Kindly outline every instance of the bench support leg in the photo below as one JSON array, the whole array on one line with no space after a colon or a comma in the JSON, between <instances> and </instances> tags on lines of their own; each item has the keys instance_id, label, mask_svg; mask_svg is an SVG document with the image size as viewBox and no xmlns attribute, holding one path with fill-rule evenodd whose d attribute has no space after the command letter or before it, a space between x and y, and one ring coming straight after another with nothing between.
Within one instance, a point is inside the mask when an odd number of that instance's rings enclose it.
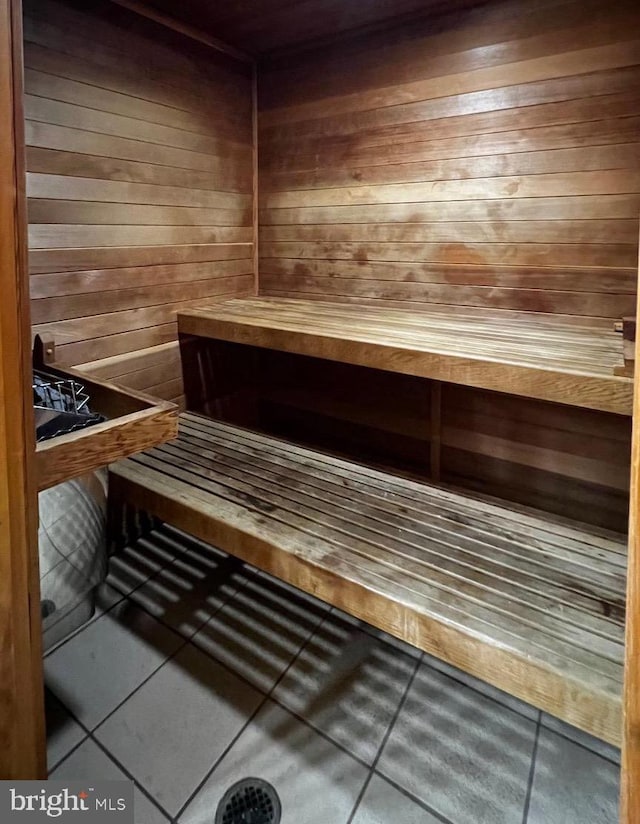
<instances>
[{"instance_id":1,"label":"bench support leg","mask_svg":"<svg viewBox=\"0 0 640 824\"><path fill-rule=\"evenodd\" d=\"M144 511L133 506L124 499L115 485L111 485L109 490L107 514L107 542L109 554L113 554L134 543L154 530L160 522L157 518Z\"/></svg>"}]
</instances>

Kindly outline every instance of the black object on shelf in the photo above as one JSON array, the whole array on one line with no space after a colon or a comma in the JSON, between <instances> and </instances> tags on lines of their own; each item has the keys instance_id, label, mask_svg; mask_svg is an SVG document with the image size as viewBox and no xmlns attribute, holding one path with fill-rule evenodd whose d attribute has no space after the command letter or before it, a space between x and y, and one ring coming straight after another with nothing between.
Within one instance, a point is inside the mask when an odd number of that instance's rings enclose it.
<instances>
[{"instance_id":1,"label":"black object on shelf","mask_svg":"<svg viewBox=\"0 0 640 824\"><path fill-rule=\"evenodd\" d=\"M90 411L89 406L90 399L83 385L72 379L48 372L43 366L42 342L37 335L34 343L33 358L33 399L36 430L36 438L38 442L60 435L66 434L105 421L104 416Z\"/></svg>"}]
</instances>

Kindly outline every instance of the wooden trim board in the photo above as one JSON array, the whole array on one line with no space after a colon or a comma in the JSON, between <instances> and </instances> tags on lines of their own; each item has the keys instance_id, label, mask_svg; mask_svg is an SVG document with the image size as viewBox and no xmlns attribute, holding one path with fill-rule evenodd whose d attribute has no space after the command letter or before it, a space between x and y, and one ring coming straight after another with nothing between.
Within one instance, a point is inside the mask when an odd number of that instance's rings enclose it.
<instances>
[{"instance_id":1,"label":"wooden trim board","mask_svg":"<svg viewBox=\"0 0 640 824\"><path fill-rule=\"evenodd\" d=\"M259 167L259 143L258 120L259 82L258 67L255 62L252 69L252 163L253 167L252 208L253 242L253 255L254 295L259 295Z\"/></svg>"},{"instance_id":2,"label":"wooden trim board","mask_svg":"<svg viewBox=\"0 0 640 824\"><path fill-rule=\"evenodd\" d=\"M162 25L225 54L243 62L254 63L254 57L236 48L213 36L149 7L145 4L136 0L112 0L112 2Z\"/></svg>"},{"instance_id":3,"label":"wooden trim board","mask_svg":"<svg viewBox=\"0 0 640 824\"><path fill-rule=\"evenodd\" d=\"M0 637L0 779L42 779L46 777L42 657L37 531L37 500L34 465L34 426L30 395L30 341L29 300L26 273L26 223L24 193L22 87L22 21L20 0L0 0L0 261L1 298L0 303L0 427Z\"/></svg>"},{"instance_id":4,"label":"wooden trim board","mask_svg":"<svg viewBox=\"0 0 640 824\"><path fill-rule=\"evenodd\" d=\"M37 445L36 454L38 489L43 490L133 454L172 439L177 435L178 417L178 407L173 403L157 399L132 389L124 389L109 382L87 377L77 369L55 369L50 367L49 371L62 377L68 376L75 379L84 386L91 399L91 410L105 415L106 421L90 427L44 441Z\"/></svg>"},{"instance_id":5,"label":"wooden trim board","mask_svg":"<svg viewBox=\"0 0 640 824\"><path fill-rule=\"evenodd\" d=\"M621 789L621 824L638 824L640 820L640 378L636 372L633 420L628 563L627 584L627 600L628 606L625 645L625 681L623 703L623 731ZM640 338L636 337L635 348L637 360L640 355ZM638 316L640 319L640 299L638 305Z\"/></svg>"}]
</instances>

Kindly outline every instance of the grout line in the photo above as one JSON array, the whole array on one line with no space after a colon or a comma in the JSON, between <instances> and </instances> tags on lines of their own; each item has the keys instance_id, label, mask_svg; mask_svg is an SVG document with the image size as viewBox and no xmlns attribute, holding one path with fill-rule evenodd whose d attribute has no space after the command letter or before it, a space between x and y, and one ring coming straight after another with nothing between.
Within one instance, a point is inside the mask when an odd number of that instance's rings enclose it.
<instances>
[{"instance_id":1,"label":"grout line","mask_svg":"<svg viewBox=\"0 0 640 824\"><path fill-rule=\"evenodd\" d=\"M413 671L408 681L400 701L399 702L393 717L388 727L371 767L371 771L375 770L380 759L383 751L400 714L405 705L411 688L417 675L418 671L423 663L424 654L416 660Z\"/></svg>"},{"instance_id":2,"label":"grout line","mask_svg":"<svg viewBox=\"0 0 640 824\"><path fill-rule=\"evenodd\" d=\"M155 798L135 777L101 742L91 734L88 735L89 739L102 750L107 757L116 764L119 769L126 775L143 794L149 800L157 807L162 814L171 820L171 815L161 805ZM135 799L134 801L134 810L135 808Z\"/></svg>"},{"instance_id":3,"label":"grout line","mask_svg":"<svg viewBox=\"0 0 640 824\"><path fill-rule=\"evenodd\" d=\"M176 657L187 645L191 644L191 640L200 630L204 624L198 627L188 636L181 633L166 623L160 620L134 601L129 601L128 596L126 599L134 609L140 610L157 622L165 629L178 636L182 642L173 653L169 656L147 677L122 701L99 722L90 732L93 733L100 727L152 678L162 668ZM231 597L221 603L212 614L209 620L225 607L229 600L234 597L241 587L238 588ZM231 672L230 667L225 667ZM192 645L199 649L196 645Z\"/></svg>"},{"instance_id":4,"label":"grout line","mask_svg":"<svg viewBox=\"0 0 640 824\"><path fill-rule=\"evenodd\" d=\"M272 694L275 690L291 667L328 618L331 610L327 610L314 627L282 674L274 683L269 692L265 692L253 682L205 648L193 643L190 636L185 643L143 682L120 704L91 730L82 722L63 704L64 708L82 728L85 732L85 737L56 763L56 767L61 763L89 737L93 738L93 733L132 696L163 666L183 649L186 645L190 645L213 661L218 665L275 704L284 711L309 728L334 746L359 763L368 770L372 769L371 764L350 750L344 745L333 739L329 735L292 709ZM143 611L152 618L162 623L164 627L176 634L176 630L133 601L131 605ZM231 598L222 605L221 609L231 602ZM240 586L233 597L241 591ZM383 643L385 639L375 639ZM206 624L200 627L196 632L201 630ZM411 658L418 663L420 659ZM394 724L395 717L390 723ZM215 617L216 612L211 618Z\"/></svg>"},{"instance_id":5,"label":"grout line","mask_svg":"<svg viewBox=\"0 0 640 824\"><path fill-rule=\"evenodd\" d=\"M354 805L350 814L347 820L346 824L351 824L364 796L374 773L370 770L368 773L355 801Z\"/></svg>"},{"instance_id":6,"label":"grout line","mask_svg":"<svg viewBox=\"0 0 640 824\"><path fill-rule=\"evenodd\" d=\"M127 597L118 590L109 584L114 591L120 596L108 609L98 613L94 609L94 613L87 621L44 652L43 659L45 659L52 655L80 634L86 629L109 612ZM106 580L100 583L108 583ZM100 585L93 590L95 592Z\"/></svg>"},{"instance_id":7,"label":"grout line","mask_svg":"<svg viewBox=\"0 0 640 824\"><path fill-rule=\"evenodd\" d=\"M258 713L269 699L267 695L263 695L262 699L235 736L223 751L210 769L188 797L186 801L179 810L175 818L178 819L199 793L221 762L227 755L240 737L252 722Z\"/></svg>"},{"instance_id":8,"label":"grout line","mask_svg":"<svg viewBox=\"0 0 640 824\"><path fill-rule=\"evenodd\" d=\"M164 563L154 570L145 578L141 580L126 593L123 593L106 578L102 583L110 587L119 597L113 604L99 614L95 614L84 624L46 652L44 658L54 653L98 620L113 610L120 604L162 572L169 569L173 564L191 550L188 546L181 546L173 554L168 553L171 557ZM124 547L122 551L115 553L107 559L109 563L112 558L118 558L127 549L134 547L141 540L152 541L151 535L142 536L132 543ZM171 525L163 524L151 532L159 532L162 537L176 544L181 536L171 535L166 536L166 527ZM138 607L168 628L176 633L175 629L146 610L133 601L134 606ZM218 550L229 558L233 558L233 556ZM230 597L235 597L237 591ZM170 528L171 533L174 528Z\"/></svg>"},{"instance_id":9,"label":"grout line","mask_svg":"<svg viewBox=\"0 0 640 824\"><path fill-rule=\"evenodd\" d=\"M268 694L269 700L290 715L348 756L359 763L368 770L371 768L370 764L361 757L350 750L344 745L330 737L327 733L314 725L314 723L299 714L273 695L276 689L283 680L289 670L316 635L318 634L325 623L332 615L334 608L330 607L326 612L310 634L305 640L296 654L281 676L276 681Z\"/></svg>"},{"instance_id":10,"label":"grout line","mask_svg":"<svg viewBox=\"0 0 640 824\"><path fill-rule=\"evenodd\" d=\"M527 823L531 799L536 766L539 740L541 728L542 712L540 711L538 715L532 753L526 793L523 811L523 816L522 820L523 824Z\"/></svg>"},{"instance_id":11,"label":"grout line","mask_svg":"<svg viewBox=\"0 0 640 824\"><path fill-rule=\"evenodd\" d=\"M271 696L267 696L268 700L293 717L300 723L307 727L334 747L338 749L369 771L371 767L369 763L349 749L343 744L333 739L325 732L316 726L307 719L297 713L277 699Z\"/></svg>"},{"instance_id":12,"label":"grout line","mask_svg":"<svg viewBox=\"0 0 640 824\"><path fill-rule=\"evenodd\" d=\"M366 779L355 802L353 809L346 823L351 824L373 776L380 758L397 720L406 702L410 690L412 686L418 671L423 661L424 655L422 653L416 661L415 659L415 665L391 720L381 742Z\"/></svg>"},{"instance_id":13,"label":"grout line","mask_svg":"<svg viewBox=\"0 0 640 824\"><path fill-rule=\"evenodd\" d=\"M236 735L231 741L206 774L202 780L196 787L176 815L174 819L178 820L183 813L206 784L217 768L233 747L261 710L271 698L273 692L281 682L294 664L303 650L328 616L328 610L309 632L297 651L283 671L263 698ZM255 685L251 685L255 690Z\"/></svg>"},{"instance_id":14,"label":"grout line","mask_svg":"<svg viewBox=\"0 0 640 824\"><path fill-rule=\"evenodd\" d=\"M246 570L247 580L233 592L231 596L221 604L209 618L192 633L188 637L179 632L161 617L154 615L135 601L131 602L134 607L144 612L170 631L186 639L172 655L168 658L123 701L93 728L94 730L101 726L115 712L166 663L174 658L187 644L192 642L192 638L199 632L225 607L241 592L253 577L260 576L274 577L258 569ZM271 695L280 681L291 665L306 646L311 638L320 628L329 615L337 609L330 605L327 613L323 616L307 638L291 663L266 695L280 707L322 736L366 767L372 769L368 763L326 735L312 724L276 698ZM100 615L93 618L75 633L55 647L50 652L56 651L93 623L108 613L142 587L165 570L172 566L180 553L176 553L166 564L135 586L128 594L124 595L107 610ZM422 652L417 660L435 671L484 696L502 708L510 709L528 720L532 720L530 716L467 684L450 673L444 673L436 667L432 666L425 658L425 653ZM210 651L194 643L197 649L259 693L265 694L263 690L225 662L219 659ZM563 733L545 726L540 720L538 723L565 739L587 751L600 757L619 768L618 762L610 758ZM360 628L369 635L395 649L399 649L388 642L385 638L378 635L374 627L361 621ZM86 731L87 735L91 735L91 731L65 707L69 713L80 725ZM57 768L79 745L58 761L53 769ZM537 743L538 730L536 730L536 741ZM410 653L403 653L411 658ZM538 710L540 719L543 715Z\"/></svg>"},{"instance_id":15,"label":"grout line","mask_svg":"<svg viewBox=\"0 0 640 824\"><path fill-rule=\"evenodd\" d=\"M135 601L130 602L132 606L140 610L159 623L166 629L185 638L186 642L215 662L222 668L239 679L254 690L268 697L271 691L279 681L267 692L262 688L258 686L239 671L226 662L219 658L210 650L192 641L195 635L201 631L225 608L230 605L237 595L258 575L259 571L246 569L247 581L241 586L226 600L189 636L185 636L164 620L163 616L156 616L145 607ZM311 631L314 634L320 623L316 623ZM308 637L303 643L303 647L309 641ZM319 622L323 621L326 616L323 615ZM174 657L173 654L167 661Z\"/></svg>"},{"instance_id":16,"label":"grout line","mask_svg":"<svg viewBox=\"0 0 640 824\"><path fill-rule=\"evenodd\" d=\"M378 771L377 765L393 728L402 709L419 668L423 662L432 668L423 653L417 658L414 669L374 760L371 766L293 711L272 695L310 641L333 612L334 608L330 606L310 631L294 656L267 693L204 648L194 645L201 652L243 681L263 697L252 714L175 816L173 819L140 783L135 784L173 823L177 821L267 702L271 701L357 762L369 769L369 773L359 794L347 823L352 823L373 775L379 775L417 805L446 824L452 823L393 780ZM71 640L96 620L102 617L126 600L133 606L149 615L167 629L181 637L183 641L176 650L103 719L91 731L65 707L68 713L86 733L85 737L51 768L51 773L56 769L89 738L114 761L125 774L131 775L110 752L92 734L167 663L175 657L188 645L192 643L192 638L243 591L250 581L260 574L260 570L242 570L247 578L215 610L207 620L187 636L178 632L161 618L149 612L130 598L132 594L171 566L180 555L179 550L162 566L136 585L127 595L123 596L107 610L89 622L67 640ZM522 824L526 824L534 777L539 735L542 727L542 714L539 710ZM360 621L361 629L378 641L388 645L387 639L376 634L375 629ZM559 732L551 730L556 734L614 764L612 760ZM490 696L485 696L503 708L513 709ZM441 673L458 681L448 673ZM479 691L460 681L466 687ZM64 645L66 640L52 651Z\"/></svg>"},{"instance_id":17,"label":"grout line","mask_svg":"<svg viewBox=\"0 0 640 824\"><path fill-rule=\"evenodd\" d=\"M183 639L183 643L165 660L155 669L124 699L93 727L89 727L65 705L65 708L73 719L86 731L88 736L92 737L96 730L100 727L115 713L153 677L162 667L176 656L190 641ZM68 758L69 753L60 763Z\"/></svg>"},{"instance_id":18,"label":"grout line","mask_svg":"<svg viewBox=\"0 0 640 824\"><path fill-rule=\"evenodd\" d=\"M101 741L94 736L89 728L64 705L63 706L69 715L82 729L85 733L84 737L75 745L52 767L48 771L48 776L52 773L69 758L74 753L89 740L91 741L108 756L109 760L113 761L123 773L125 773L138 789L167 817L171 819L170 815L148 791L119 760L116 756L103 745Z\"/></svg>"},{"instance_id":19,"label":"grout line","mask_svg":"<svg viewBox=\"0 0 640 824\"><path fill-rule=\"evenodd\" d=\"M439 674L449 678L456 683L471 690L497 705L501 708L508 710L531 722L535 722L535 717L500 700L494 696L486 693L479 689L467 683L453 674L442 670L426 661L425 662L426 666ZM538 713L542 712L536 707L526 704L534 709ZM481 681L491 687L494 686L487 682Z\"/></svg>"},{"instance_id":20,"label":"grout line","mask_svg":"<svg viewBox=\"0 0 640 824\"><path fill-rule=\"evenodd\" d=\"M191 639L202 627L198 627L191 635L185 637L163 622L159 622L164 627L171 630L174 634L178 635L183 639L183 643L145 679L122 701L101 720L96 726L91 729L84 724L64 703L63 706L70 716L86 733L85 737L62 758L58 761L52 771L58 768L65 761L89 738L100 747L127 775L131 775L118 760L106 748L93 733L98 729L136 693L163 667L191 643ZM219 606L211 616L210 620L244 587L255 574L254 572L247 575L247 580L235 590L232 596L223 602ZM164 810L143 785L134 781L141 791L153 801L156 806L173 821L172 817ZM158 570L132 590L131 594L169 566L175 558L165 566ZM132 606L141 610L156 620L159 620L132 601ZM129 601L128 596L123 596L123 598L111 607L109 611L125 600ZM266 694L260 706L268 699ZM226 667L228 671L233 672L230 668Z\"/></svg>"},{"instance_id":21,"label":"grout line","mask_svg":"<svg viewBox=\"0 0 640 824\"><path fill-rule=\"evenodd\" d=\"M208 649L189 641L193 646L235 677L242 681L255 691L263 695L280 708L313 731L367 769L371 770L371 764L339 742L331 737L321 729L273 695L273 693L291 667L328 618L334 609L330 607L314 627L282 674L274 683L270 690L266 692L233 667L219 658ZM406 656L411 660L419 662L420 658L409 656L386 642L384 639L372 636L377 641ZM149 614L169 629L173 629L160 618ZM224 604L225 608L234 599L230 599ZM205 627L211 619L209 619L198 631ZM233 597L241 591L240 587ZM145 611L143 607L138 607Z\"/></svg>"},{"instance_id":22,"label":"grout line","mask_svg":"<svg viewBox=\"0 0 640 824\"><path fill-rule=\"evenodd\" d=\"M393 779L376 770L374 774L388 783L396 790L439 821L443 824L455 824L451 820L427 804L417 796L399 784Z\"/></svg>"},{"instance_id":23,"label":"grout line","mask_svg":"<svg viewBox=\"0 0 640 824\"><path fill-rule=\"evenodd\" d=\"M65 709L76 723L82 728L84 735L81 740L77 743L63 756L51 766L47 765L47 773L48 777L52 773L77 750L81 746L85 743L90 736L90 733L87 729L65 706Z\"/></svg>"},{"instance_id":24,"label":"grout line","mask_svg":"<svg viewBox=\"0 0 640 824\"><path fill-rule=\"evenodd\" d=\"M527 720L533 721L534 720L531 715L524 712L501 701L497 698L484 692L460 679L455 673L446 672L433 665L429 660L426 660L426 656L433 658L430 654L420 651L421 653L420 660L427 666L434 671L444 676L449 678L459 684L479 694L503 708L509 709ZM380 638L375 627L362 622L362 630L374 638L376 638L396 650L403 652L403 650L386 640L386 638ZM402 653L411 658L416 658L409 652ZM540 712L539 708L533 707L537 712ZM407 644L402 639L395 639ZM527 706L532 706L534 705L527 704ZM420 649L416 647L412 647L415 649ZM443 663L448 664L444 660ZM447 665L452 667L455 665ZM485 684L489 682L481 682ZM388 636L388 633L384 634ZM435 660L441 660L440 658ZM521 702L525 704L527 702ZM408 646L413 646L409 644ZM454 667L454 669L458 669Z\"/></svg>"},{"instance_id":25,"label":"grout line","mask_svg":"<svg viewBox=\"0 0 640 824\"><path fill-rule=\"evenodd\" d=\"M167 630L179 637L182 642L174 652L170 655L139 684L135 689L92 728L87 727L69 708L63 705L72 718L78 722L82 728L86 730L90 736L101 726L152 678L166 664L177 656L191 642L191 638L205 625L200 626L188 636L183 635L153 615L134 601L129 601L128 595L111 607L109 612L124 601L128 601L133 608L145 613ZM246 585L254 573L250 573L245 582L235 590L232 596L222 602L210 616L210 620ZM150 576L141 586L155 576ZM234 672L227 665L227 671ZM136 591L140 587L136 587L130 594ZM193 645L197 649L204 653L199 647ZM154 574L158 574L163 570L159 570ZM105 612L103 615L109 614Z\"/></svg>"},{"instance_id":26,"label":"grout line","mask_svg":"<svg viewBox=\"0 0 640 824\"><path fill-rule=\"evenodd\" d=\"M599 751L572 737L571 735L560 730L549 726L541 719L541 728L553 734L558 736L576 746L603 759L617 768L621 770L621 762ZM615 747L603 741L601 742L608 746ZM601 740L596 738L596 742Z\"/></svg>"},{"instance_id":27,"label":"grout line","mask_svg":"<svg viewBox=\"0 0 640 824\"><path fill-rule=\"evenodd\" d=\"M356 802L347 824L352 821L373 775L379 775L419 806L446 824L450 824L449 820L445 818L391 779L377 771L377 764L394 725L406 701L407 696L419 668L424 658L423 653L415 662L414 669L376 756L372 766L337 742L278 700L272 694L303 651L333 611L331 607L321 618L308 635L293 658L268 692L264 693L251 682L206 650L196 646L198 650L235 675L263 696L256 709L173 819L169 816L171 822L176 821L193 799L259 712L269 700L370 771ZM193 635L203 628L199 627L184 642L181 646L93 729L96 730L167 663L189 644ZM68 710L86 733L85 738L57 763L54 770L89 738L97 744L127 775L131 775L120 763L99 741L87 727ZM251 573L243 584L212 614L207 623L240 593L256 573ZM167 811L162 808L142 785L136 782L136 786L160 808L164 815L168 815ZM177 631L132 601L132 605L148 614L172 632ZM158 570L132 590L130 595L162 571ZM372 635L376 640L386 643L385 639ZM171 560L162 570L171 565Z\"/></svg>"},{"instance_id":28,"label":"grout line","mask_svg":"<svg viewBox=\"0 0 640 824\"><path fill-rule=\"evenodd\" d=\"M45 652L44 659L56 652L105 615L109 613L124 600L173 563L176 559L178 555L174 554L167 562L151 573L143 580L138 583L126 594L124 594L105 579L102 583L107 584L120 596L110 607L99 614L95 614L86 622L80 627L50 649ZM139 541L136 541L132 544L127 546L125 549L133 546ZM117 558L120 553L117 553L110 557ZM112 558L108 558L108 564Z\"/></svg>"},{"instance_id":29,"label":"grout line","mask_svg":"<svg viewBox=\"0 0 640 824\"><path fill-rule=\"evenodd\" d=\"M395 718L390 727L372 768L367 784L367 786L374 774L390 784L398 791L432 816L445 824L454 824L451 820L437 810L433 808L422 799L400 784L394 779L380 771L377 767L384 746L392 731L392 727L396 722L402 708L406 702L409 690L418 670L419 666L415 671ZM537 744L537 738L542 713L538 709L538 718L534 748L532 755L532 766L535 761L535 755ZM465 687L474 691L486 698L491 698L462 682L458 682ZM491 699L504 710L511 710L510 707L498 701ZM425 654L420 658L419 665L424 664L431 668L428 662L424 660ZM352 818L357 811L357 806L353 811ZM529 777L532 784L533 771ZM521 716L530 721L529 716ZM351 824L351 818L346 824Z\"/></svg>"},{"instance_id":30,"label":"grout line","mask_svg":"<svg viewBox=\"0 0 640 824\"><path fill-rule=\"evenodd\" d=\"M266 692L243 674L221 659L208 649L189 641L198 651L206 655L218 665L243 682L255 691L267 697L270 701L333 745L367 769L371 770L371 764L339 742L331 738L328 734L273 695L273 693L290 668L320 629L335 608L331 606L320 618L314 627L282 674L274 683L270 690ZM410 656L377 636L373 635L374 640L386 645L413 661L420 662L421 656L416 657ZM170 625L165 623L162 619L147 613L160 622L168 629L175 631ZM240 587L231 599L224 603L225 608L241 590ZM202 630L216 614L214 614L198 631ZM136 604L141 609L146 612L145 608ZM259 569L256 574L261 575Z\"/></svg>"}]
</instances>

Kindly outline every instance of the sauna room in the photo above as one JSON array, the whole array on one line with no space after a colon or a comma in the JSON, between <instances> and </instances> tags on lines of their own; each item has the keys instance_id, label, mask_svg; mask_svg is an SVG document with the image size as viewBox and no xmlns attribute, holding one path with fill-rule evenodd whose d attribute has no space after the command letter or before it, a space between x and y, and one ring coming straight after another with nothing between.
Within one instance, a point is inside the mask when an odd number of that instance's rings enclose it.
<instances>
[{"instance_id":1,"label":"sauna room","mask_svg":"<svg viewBox=\"0 0 640 824\"><path fill-rule=\"evenodd\" d=\"M636 0L132 0L0 0L1 187L0 426L0 779L40 781L45 789L119 780L132 824L640 824L640 418L633 423L640 204L640 8Z\"/></svg>"}]
</instances>

